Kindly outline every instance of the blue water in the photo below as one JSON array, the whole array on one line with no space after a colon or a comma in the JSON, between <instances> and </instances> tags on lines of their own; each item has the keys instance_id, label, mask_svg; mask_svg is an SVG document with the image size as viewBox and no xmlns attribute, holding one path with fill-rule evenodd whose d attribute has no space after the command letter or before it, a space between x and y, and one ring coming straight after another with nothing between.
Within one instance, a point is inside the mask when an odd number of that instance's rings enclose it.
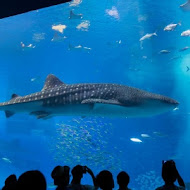
<instances>
[{"instance_id":1,"label":"blue water","mask_svg":"<svg viewBox=\"0 0 190 190\"><path fill-rule=\"evenodd\" d=\"M189 109L190 101L189 97L190 71L186 71L188 65L190 68L190 49L179 53L179 49L190 45L190 37L180 37L181 32L190 29L190 12L183 12L179 7L183 0L175 1L167 0L163 1L139 0L108 0L94 1L80 0L0 20L0 102L9 100L12 94L26 95L41 90L47 75L53 73L64 82L69 84L73 83L94 82L99 83L106 82L123 84L166 95L180 101L179 110L148 118L118 119L88 117L84 118L78 117L57 117L47 120L38 120L33 116L25 114L15 115L11 119L6 119L4 113L0 112L0 185L2 187L7 176L14 173L18 176L26 170L37 169L43 172L46 178L50 190L53 181L50 176L52 169L57 165L68 165L72 167L78 164L89 166L95 174L104 169L110 170L115 178L122 169L129 173L131 180L129 187L133 189L152 189L163 184L161 177L161 160L174 159L181 175L187 184L190 180L190 155L189 151L190 140ZM181 26L177 26L174 31L167 32L162 30L167 24L181 22ZM155 32L158 34L140 44L139 39L146 34ZM84 14L82 19L69 19L69 14L72 9L75 14ZM51 26L61 24L66 26L63 33L53 30ZM83 183L93 184L91 178L87 175L83 178ZM158 54L163 49L169 50L170 54ZM129 138L140 138L141 143L133 142ZM82 29L78 25L82 23L86 24ZM148 134L148 138L142 137L141 134ZM114 188L117 189L116 179ZM25 45L22 48L21 42ZM83 46L77 49L79 45Z\"/></svg>"}]
</instances>

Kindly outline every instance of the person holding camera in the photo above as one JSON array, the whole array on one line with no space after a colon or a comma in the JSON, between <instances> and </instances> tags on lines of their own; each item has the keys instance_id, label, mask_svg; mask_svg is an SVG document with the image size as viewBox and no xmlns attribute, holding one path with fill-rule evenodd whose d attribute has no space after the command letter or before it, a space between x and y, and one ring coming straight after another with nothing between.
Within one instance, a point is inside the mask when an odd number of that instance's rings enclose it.
<instances>
[{"instance_id":1,"label":"person holding camera","mask_svg":"<svg viewBox=\"0 0 190 190\"><path fill-rule=\"evenodd\" d=\"M96 179L91 169L86 166L84 166L78 165L74 167L71 172L73 177L72 182L71 180L71 185L69 185L69 189L76 190L95 190L97 185L96 184ZM83 176L83 174L87 174L86 173L90 174L92 178L94 186L88 185L81 185L81 180Z\"/></svg>"},{"instance_id":2,"label":"person holding camera","mask_svg":"<svg viewBox=\"0 0 190 190\"><path fill-rule=\"evenodd\" d=\"M162 161L162 177L165 183L163 186L157 188L156 190L185 190L185 184L179 173L177 169L174 161L173 160L169 160L167 161ZM179 186L177 186L174 184L177 179Z\"/></svg>"}]
</instances>

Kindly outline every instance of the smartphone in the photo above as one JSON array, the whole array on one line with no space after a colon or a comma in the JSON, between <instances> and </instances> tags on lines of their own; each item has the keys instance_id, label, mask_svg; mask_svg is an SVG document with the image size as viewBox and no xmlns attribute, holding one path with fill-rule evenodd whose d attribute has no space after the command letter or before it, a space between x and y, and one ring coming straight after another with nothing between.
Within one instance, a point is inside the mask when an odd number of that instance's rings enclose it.
<instances>
[{"instance_id":1,"label":"smartphone","mask_svg":"<svg viewBox=\"0 0 190 190\"><path fill-rule=\"evenodd\" d=\"M162 164L165 164L167 161L166 160L162 160Z\"/></svg>"}]
</instances>

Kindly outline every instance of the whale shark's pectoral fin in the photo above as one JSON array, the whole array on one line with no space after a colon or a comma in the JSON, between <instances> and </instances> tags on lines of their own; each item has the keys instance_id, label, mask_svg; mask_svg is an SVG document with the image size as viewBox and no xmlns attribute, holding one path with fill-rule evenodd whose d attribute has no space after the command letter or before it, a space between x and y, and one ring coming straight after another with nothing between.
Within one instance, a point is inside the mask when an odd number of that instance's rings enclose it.
<instances>
[{"instance_id":1,"label":"whale shark's pectoral fin","mask_svg":"<svg viewBox=\"0 0 190 190\"><path fill-rule=\"evenodd\" d=\"M85 104L95 104L96 103L109 104L122 105L121 103L116 100L111 99L107 100L101 99L87 99L85 100L84 100L80 103Z\"/></svg>"},{"instance_id":2,"label":"whale shark's pectoral fin","mask_svg":"<svg viewBox=\"0 0 190 190\"><path fill-rule=\"evenodd\" d=\"M5 111L6 118L8 118L14 115L16 113L9 111Z\"/></svg>"},{"instance_id":3,"label":"whale shark's pectoral fin","mask_svg":"<svg viewBox=\"0 0 190 190\"><path fill-rule=\"evenodd\" d=\"M46 79L44 86L42 90L43 91L56 87L65 84L55 76L53 74L49 74Z\"/></svg>"},{"instance_id":4,"label":"whale shark's pectoral fin","mask_svg":"<svg viewBox=\"0 0 190 190\"><path fill-rule=\"evenodd\" d=\"M45 119L49 117L51 113L43 111L34 111L36 112L31 112L30 115L34 115L38 118L36 119Z\"/></svg>"}]
</instances>

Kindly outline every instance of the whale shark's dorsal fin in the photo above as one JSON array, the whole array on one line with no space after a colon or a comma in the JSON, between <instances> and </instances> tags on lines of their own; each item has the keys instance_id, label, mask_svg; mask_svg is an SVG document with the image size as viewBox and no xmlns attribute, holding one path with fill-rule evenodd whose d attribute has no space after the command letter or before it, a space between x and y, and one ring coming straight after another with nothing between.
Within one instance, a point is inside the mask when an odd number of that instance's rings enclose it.
<instances>
[{"instance_id":1,"label":"whale shark's dorsal fin","mask_svg":"<svg viewBox=\"0 0 190 190\"><path fill-rule=\"evenodd\" d=\"M12 94L11 99L13 99L18 97L20 96L16 94Z\"/></svg>"},{"instance_id":2,"label":"whale shark's dorsal fin","mask_svg":"<svg viewBox=\"0 0 190 190\"><path fill-rule=\"evenodd\" d=\"M63 82L58 79L55 75L51 74L49 74L46 79L44 86L42 90L43 91L56 87L65 84Z\"/></svg>"}]
</instances>

